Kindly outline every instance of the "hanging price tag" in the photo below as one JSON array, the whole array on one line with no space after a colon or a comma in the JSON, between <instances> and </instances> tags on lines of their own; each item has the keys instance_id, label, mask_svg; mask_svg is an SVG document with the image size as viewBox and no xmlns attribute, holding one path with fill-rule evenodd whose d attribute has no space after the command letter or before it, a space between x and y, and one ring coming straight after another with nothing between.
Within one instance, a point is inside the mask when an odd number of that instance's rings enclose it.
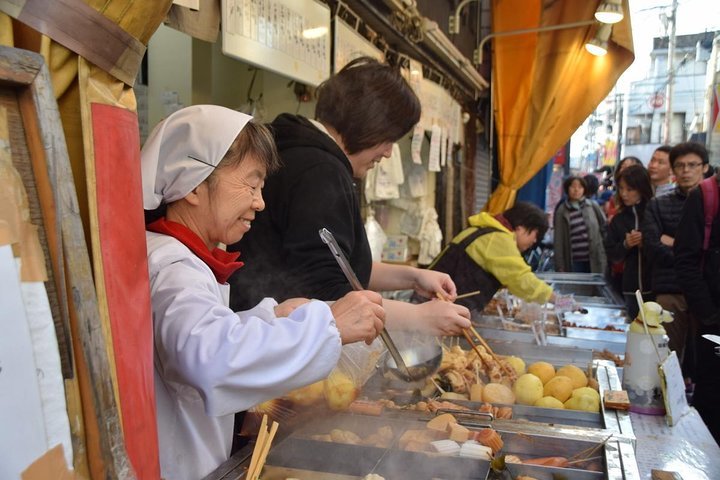
<instances>
[{"instance_id":1,"label":"hanging price tag","mask_svg":"<svg viewBox=\"0 0 720 480\"><path fill-rule=\"evenodd\" d=\"M414 127L412 140L411 145L411 154L412 160L414 164L422 164L421 151L424 134L424 130L419 124Z\"/></svg>"},{"instance_id":2,"label":"hanging price tag","mask_svg":"<svg viewBox=\"0 0 720 480\"><path fill-rule=\"evenodd\" d=\"M431 172L438 172L441 170L440 165L440 156L441 134L441 129L437 124L432 126L429 159L429 165L428 170Z\"/></svg>"}]
</instances>

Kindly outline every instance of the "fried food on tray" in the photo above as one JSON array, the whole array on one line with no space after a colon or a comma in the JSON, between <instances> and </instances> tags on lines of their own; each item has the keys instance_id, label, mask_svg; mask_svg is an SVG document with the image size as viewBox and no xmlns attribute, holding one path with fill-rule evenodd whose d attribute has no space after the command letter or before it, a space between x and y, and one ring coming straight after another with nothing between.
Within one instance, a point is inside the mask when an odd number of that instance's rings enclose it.
<instances>
[{"instance_id":1,"label":"fried food on tray","mask_svg":"<svg viewBox=\"0 0 720 480\"><path fill-rule=\"evenodd\" d=\"M490 428L485 428L478 431L473 432L473 438L481 444L491 448L494 454L501 450L503 446L503 442L499 434L494 430Z\"/></svg>"}]
</instances>

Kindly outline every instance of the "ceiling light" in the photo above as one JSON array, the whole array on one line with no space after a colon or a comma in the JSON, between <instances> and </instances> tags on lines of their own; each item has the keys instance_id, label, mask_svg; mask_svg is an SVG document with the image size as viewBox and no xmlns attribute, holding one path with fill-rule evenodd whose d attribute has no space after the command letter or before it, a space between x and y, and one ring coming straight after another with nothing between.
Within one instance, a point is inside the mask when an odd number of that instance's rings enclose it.
<instances>
[{"instance_id":1,"label":"ceiling light","mask_svg":"<svg viewBox=\"0 0 720 480\"><path fill-rule=\"evenodd\" d=\"M312 28L303 30L302 34L303 38L310 39L316 39L322 37L328 33L328 28L323 26L321 27Z\"/></svg>"},{"instance_id":2,"label":"ceiling light","mask_svg":"<svg viewBox=\"0 0 720 480\"><path fill-rule=\"evenodd\" d=\"M624 17L622 5L622 0L603 0L598 7L595 13L595 18L600 22L607 24L612 24L620 22Z\"/></svg>"},{"instance_id":3,"label":"ceiling light","mask_svg":"<svg viewBox=\"0 0 720 480\"><path fill-rule=\"evenodd\" d=\"M595 35L595 37L585 44L585 47L588 52L596 56L602 56L607 54L608 46L608 42L612 30L612 26L607 24L601 24Z\"/></svg>"}]
</instances>

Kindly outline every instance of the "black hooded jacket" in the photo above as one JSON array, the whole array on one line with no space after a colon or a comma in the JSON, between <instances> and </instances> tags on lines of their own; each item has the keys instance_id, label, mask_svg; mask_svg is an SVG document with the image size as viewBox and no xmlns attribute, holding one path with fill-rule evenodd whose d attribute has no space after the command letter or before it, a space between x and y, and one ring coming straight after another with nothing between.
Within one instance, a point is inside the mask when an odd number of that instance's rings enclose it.
<instances>
[{"instance_id":1,"label":"black hooded jacket","mask_svg":"<svg viewBox=\"0 0 720 480\"><path fill-rule=\"evenodd\" d=\"M360 211L359 195L349 160L332 138L301 116L282 114L275 119L271 125L282 163L281 169L267 178L262 192L266 205L265 210L257 214L250 230L239 243L229 246L230 251L240 251L244 266L230 278L231 292L230 305L236 311L250 309L266 296L280 301L295 297L305 297L326 300L337 300L352 289L334 257L319 236L319 229L326 228L332 233L351 264L360 282L367 287L372 267L372 258Z\"/></svg>"},{"instance_id":2,"label":"black hooded jacket","mask_svg":"<svg viewBox=\"0 0 720 480\"><path fill-rule=\"evenodd\" d=\"M604 245L608 260L615 262L624 262L622 282L622 290L624 294L633 294L640 286L640 280L642 280L642 294L649 293L651 285L649 273L651 269L645 250L637 247L627 248L624 243L625 235L635 228L637 213L638 228L642 221L646 206L644 202L635 207L635 214L631 206L622 209L614 216L607 229L604 241Z\"/></svg>"}]
</instances>

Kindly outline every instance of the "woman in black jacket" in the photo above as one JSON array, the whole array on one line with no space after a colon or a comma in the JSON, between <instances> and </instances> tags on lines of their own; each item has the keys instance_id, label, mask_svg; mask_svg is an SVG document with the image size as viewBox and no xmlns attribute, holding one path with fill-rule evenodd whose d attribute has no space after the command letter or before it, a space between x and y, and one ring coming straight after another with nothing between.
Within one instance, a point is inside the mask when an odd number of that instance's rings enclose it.
<instances>
[{"instance_id":1,"label":"woman in black jacket","mask_svg":"<svg viewBox=\"0 0 720 480\"><path fill-rule=\"evenodd\" d=\"M625 298L628 315L633 319L638 313L638 306L635 297L635 290L640 289L645 299L650 292L649 265L646 265L642 250L642 234L640 227L647 203L653 195L652 185L646 168L641 165L632 165L621 172L618 178L618 195L621 201L620 209L610 223L604 241L605 250L609 261L618 262L624 262L624 268L622 276L622 291Z\"/></svg>"}]
</instances>

